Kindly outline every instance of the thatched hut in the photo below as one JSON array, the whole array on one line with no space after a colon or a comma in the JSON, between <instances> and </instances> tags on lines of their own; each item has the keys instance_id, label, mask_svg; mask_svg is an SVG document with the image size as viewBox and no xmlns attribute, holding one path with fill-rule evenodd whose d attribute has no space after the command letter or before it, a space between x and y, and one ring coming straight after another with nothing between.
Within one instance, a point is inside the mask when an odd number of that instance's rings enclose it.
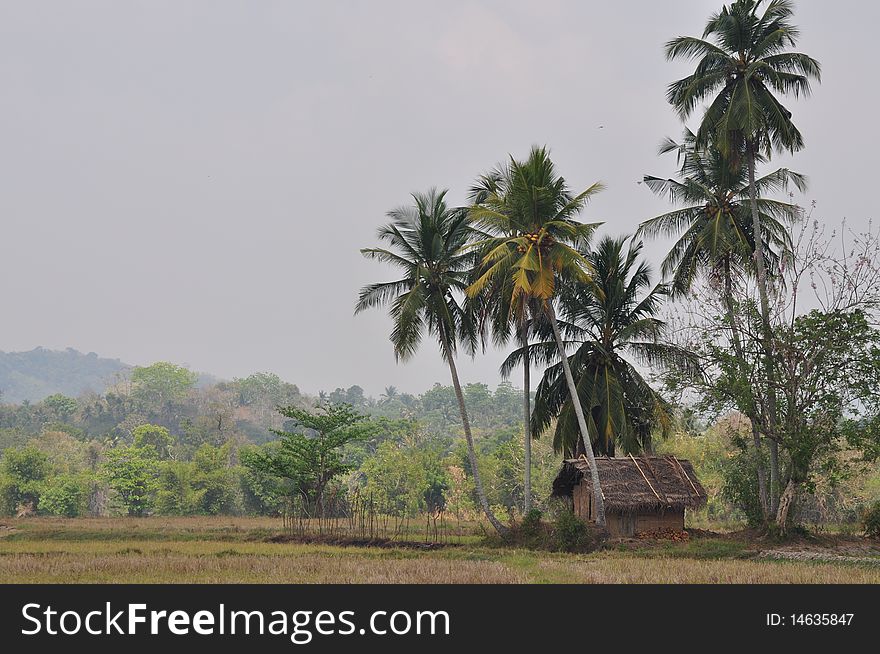
<instances>
[{"instance_id":1,"label":"thatched hut","mask_svg":"<svg viewBox=\"0 0 880 654\"><path fill-rule=\"evenodd\" d=\"M662 530L684 530L685 509L698 507L706 503L707 496L689 461L671 457L650 456L619 458L598 457L596 463L605 505L607 529L612 537L631 537L640 533ZM565 461L553 484L553 496L571 498L575 514L589 521L595 521L595 510L592 498L592 487L589 463L585 457Z\"/></svg>"}]
</instances>

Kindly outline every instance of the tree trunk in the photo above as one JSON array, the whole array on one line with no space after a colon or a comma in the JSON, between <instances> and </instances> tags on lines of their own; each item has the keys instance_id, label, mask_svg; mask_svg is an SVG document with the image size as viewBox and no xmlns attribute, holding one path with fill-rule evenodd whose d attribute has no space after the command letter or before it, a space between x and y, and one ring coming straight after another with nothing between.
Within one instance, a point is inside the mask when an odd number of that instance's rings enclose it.
<instances>
[{"instance_id":1,"label":"tree trunk","mask_svg":"<svg viewBox=\"0 0 880 654\"><path fill-rule=\"evenodd\" d=\"M774 434L777 417L776 413L775 368L773 360L773 336L770 315L768 284L760 217L757 202L755 183L755 169L756 145L750 140L747 144L747 159L749 183L749 196L755 244L754 258L760 299L760 308L762 327L762 336L765 366L765 373L767 380L767 408L764 423L764 431L771 440L770 446L771 460L769 497L770 501L770 518L774 519L776 515L777 500L779 496L778 481L778 446L774 439Z\"/></svg>"},{"instance_id":2,"label":"tree trunk","mask_svg":"<svg viewBox=\"0 0 880 654\"><path fill-rule=\"evenodd\" d=\"M778 443L771 439L769 444L770 460L770 515L771 519L777 516L781 499L779 494L780 482Z\"/></svg>"},{"instance_id":3,"label":"tree trunk","mask_svg":"<svg viewBox=\"0 0 880 654\"><path fill-rule=\"evenodd\" d=\"M602 492L593 450L583 411L565 350L552 304L548 300L546 308L556 342L569 391L570 397L577 419L585 453L590 467L593 497L593 502L596 509L596 521L599 526L606 527L604 499Z\"/></svg>"},{"instance_id":4,"label":"tree trunk","mask_svg":"<svg viewBox=\"0 0 880 654\"><path fill-rule=\"evenodd\" d=\"M765 467L763 462L761 438L757 422L756 411L754 404L754 399L750 394L748 416L750 423L755 450L760 502L765 521L770 518L770 504ZM740 335L736 320L736 316L733 297L732 277L729 254L724 259L725 306L731 329L731 339L737 359L742 363L745 372L746 363Z\"/></svg>"},{"instance_id":5,"label":"tree trunk","mask_svg":"<svg viewBox=\"0 0 880 654\"><path fill-rule=\"evenodd\" d=\"M500 535L506 535L509 531L495 516L489 506L478 469L476 454L468 416L454 358L450 344L445 342L444 347L452 378L454 388L458 403L468 450L468 455L478 497L482 508L488 520Z\"/></svg>"},{"instance_id":6,"label":"tree trunk","mask_svg":"<svg viewBox=\"0 0 880 654\"><path fill-rule=\"evenodd\" d=\"M529 344L529 332L528 323L524 321L521 332L522 343L524 348L523 371L523 379L524 383L523 396L524 424L524 515L530 511L531 507L531 436L530 419L531 415L530 404L530 365L528 348Z\"/></svg>"},{"instance_id":7,"label":"tree trunk","mask_svg":"<svg viewBox=\"0 0 880 654\"><path fill-rule=\"evenodd\" d=\"M777 517L777 524L783 536L787 534L787 525L790 508L796 497L798 484L792 479L790 479L779 501Z\"/></svg>"}]
</instances>

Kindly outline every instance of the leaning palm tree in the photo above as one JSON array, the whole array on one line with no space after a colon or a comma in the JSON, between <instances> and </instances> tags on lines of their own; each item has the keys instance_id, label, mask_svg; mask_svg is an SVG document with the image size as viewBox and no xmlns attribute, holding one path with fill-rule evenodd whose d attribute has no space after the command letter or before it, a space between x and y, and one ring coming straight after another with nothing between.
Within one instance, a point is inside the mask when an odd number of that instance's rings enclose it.
<instances>
[{"instance_id":1,"label":"leaning palm tree","mask_svg":"<svg viewBox=\"0 0 880 654\"><path fill-rule=\"evenodd\" d=\"M507 530L490 509L479 472L469 419L455 361L457 346L460 341L472 350L476 343L473 319L456 298L465 292L473 265L473 255L465 250L471 235L467 210L448 207L445 199L446 191L438 192L433 190L426 194L413 194L414 206L401 207L388 213L391 222L379 229L378 237L389 244L390 248L365 248L360 251L368 258L390 264L403 271L403 276L395 281L370 284L361 289L356 307L356 314L373 306L388 305L394 324L391 339L397 360L406 360L413 356L425 333L438 339L442 357L449 367L462 421L471 469L479 501L489 521L498 532L504 534Z\"/></svg>"},{"instance_id":2,"label":"leaning palm tree","mask_svg":"<svg viewBox=\"0 0 880 654\"><path fill-rule=\"evenodd\" d=\"M551 363L539 384L533 417L533 428L536 434L546 431L555 419L554 448L570 456L578 456L582 449L572 408L580 405L587 407L587 420L593 447L603 455L614 456L618 449L629 455L652 451L652 439L655 433L668 434L672 423L671 407L645 380L635 364L672 366L695 373L697 366L692 354L663 340L665 324L656 317L669 290L664 284L651 285L651 267L640 259L642 243L606 237L586 256L594 272L590 281L573 280L563 285L559 297L567 348L573 352L566 356L575 380L578 402L572 403L572 395L563 375L562 362L553 343L536 344L534 348L547 363ZM517 352L504 365L511 365L519 357Z\"/></svg>"},{"instance_id":3,"label":"leaning palm tree","mask_svg":"<svg viewBox=\"0 0 880 654\"><path fill-rule=\"evenodd\" d=\"M521 359L523 370L523 432L524 454L523 483L523 515L531 510L531 360L528 354L531 334L541 315L540 304L534 298L530 299L514 293L512 274L499 273L493 281L484 288L482 292L469 299L474 313L478 318L478 327L484 347L489 342L498 347L504 347L511 339L518 342L525 354ZM475 206L485 202L491 194L498 193L504 177L503 164L479 178L469 191L469 201ZM492 235L475 230L476 238L481 239L484 245L492 243ZM489 253L485 249L477 254L480 261ZM482 273L477 266L473 272L478 276ZM506 370L504 376L508 376L511 370Z\"/></svg>"},{"instance_id":4,"label":"leaning palm tree","mask_svg":"<svg viewBox=\"0 0 880 654\"><path fill-rule=\"evenodd\" d=\"M501 285L509 289L512 307L522 306L535 301L549 322L561 357L564 374L572 395L576 395L575 383L569 367L553 304L556 292L557 281L569 278L588 279L590 266L578 249L587 245L596 226L578 222L575 218L589 199L603 188L598 182L577 195L571 193L564 178L558 175L546 149L534 147L525 161L510 160L498 173L498 182L470 209L475 228L489 236L476 244L478 251L485 252L480 263L480 274L467 291L471 297L479 296L491 283L505 280ZM597 524L605 526L604 503L585 417L581 405L575 401L574 409L591 472L594 504L597 510Z\"/></svg>"},{"instance_id":5,"label":"leaning palm tree","mask_svg":"<svg viewBox=\"0 0 880 654\"><path fill-rule=\"evenodd\" d=\"M756 247L749 205L750 186L746 169L741 161L733 161L711 143L705 147L698 146L696 134L686 129L681 144L666 138L660 149L661 154L676 152L680 166L679 179L644 176L645 183L656 194L666 197L679 208L642 223L636 235L678 237L660 268L665 276L672 279L672 294L682 294L690 289L695 278L702 273L721 280L723 304L731 334L731 342L738 360L745 365L746 359L739 330L734 295L734 278L754 270L753 262ZM800 210L796 205L767 198L763 194L786 190L791 185L805 191L806 178L783 167L755 180L760 225L764 233L762 246L771 267L775 269L780 254L791 248L787 226L797 218ZM754 445L758 456L758 485L762 505L767 514L770 504L765 470L760 456L761 446L757 405L752 397L745 412L750 420Z\"/></svg>"},{"instance_id":6,"label":"leaning palm tree","mask_svg":"<svg viewBox=\"0 0 880 654\"><path fill-rule=\"evenodd\" d=\"M803 137L792 121L792 113L781 103L775 94L809 95L812 81L821 78L820 64L808 55L787 50L795 46L800 32L792 23L793 7L791 0L737 0L711 17L701 38L679 37L667 43L666 54L669 59L684 57L699 60L694 73L669 85L667 97L683 119L687 119L701 102L710 101L696 134L700 146L712 141L729 158L745 157L748 172L750 207L754 234L763 234L755 180L755 168L759 155L770 156L773 150L794 152L804 147ZM754 260L760 304L764 358L770 390L767 395L767 418L775 425L776 416L772 351L772 333L766 259L762 239L756 238ZM778 478L778 461L775 455L775 441L771 441L771 474ZM771 514L775 514L777 479L771 479ZM759 16L760 5L767 6Z\"/></svg>"}]
</instances>

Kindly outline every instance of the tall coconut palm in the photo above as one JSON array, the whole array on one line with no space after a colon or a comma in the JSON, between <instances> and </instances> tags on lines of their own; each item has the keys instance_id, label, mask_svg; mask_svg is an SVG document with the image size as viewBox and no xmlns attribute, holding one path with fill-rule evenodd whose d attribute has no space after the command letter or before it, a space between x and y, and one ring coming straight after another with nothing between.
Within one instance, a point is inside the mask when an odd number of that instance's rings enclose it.
<instances>
[{"instance_id":1,"label":"tall coconut palm","mask_svg":"<svg viewBox=\"0 0 880 654\"><path fill-rule=\"evenodd\" d=\"M734 276L753 269L755 247L754 230L749 207L750 186L745 165L727 158L711 143L705 147L698 146L696 135L686 129L682 143L668 139L661 145L660 154L676 152L680 166L679 179L644 176L644 182L654 193L666 197L680 208L643 222L636 235L678 237L661 266L664 276L671 278L673 295L687 292L698 274L703 273L721 279L723 286L723 299L733 347L738 360L745 365L746 359L739 332L734 292ZM788 225L798 216L799 206L763 197L764 193L788 190L789 184L805 191L806 179L800 174L781 168L756 180L757 200L763 233L763 248L769 262L775 267L779 254L790 247ZM753 397L745 412L750 419L758 463L759 495L766 514L769 510L770 503L765 470L760 457L761 444L758 412Z\"/></svg>"},{"instance_id":2,"label":"tall coconut palm","mask_svg":"<svg viewBox=\"0 0 880 654\"><path fill-rule=\"evenodd\" d=\"M791 0L737 0L711 17L701 38L679 37L667 43L666 54L669 59L683 57L698 60L694 73L669 85L667 97L683 119L687 119L702 101L710 101L696 133L698 144L705 145L712 139L725 155L732 158L744 155L748 171L750 207L754 234L763 234L755 180L755 167L759 154L769 156L774 150L794 152L804 147L803 137L792 121L792 113L781 103L775 94L809 95L812 80L821 80L821 66L816 60L804 54L787 50L796 45L800 31L792 24L793 6ZM759 294L765 367L770 389L767 395L768 430L771 436L776 419L772 349L772 333L766 260L762 239L755 240L754 260ZM775 440L771 440L771 474L778 478L778 463ZM776 479L771 479L771 513L775 513L777 489Z\"/></svg>"},{"instance_id":3,"label":"tall coconut palm","mask_svg":"<svg viewBox=\"0 0 880 654\"><path fill-rule=\"evenodd\" d=\"M703 147L697 145L696 134L686 129L681 143L668 138L661 144L660 154L676 152L680 166L678 179L644 176L644 182L651 191L666 198L679 208L641 223L635 236L678 238L660 266L662 274L671 280L672 294L686 293L699 273L719 274L727 277L736 270L751 269L756 246L750 211L750 186L746 167L725 157L713 144ZM796 205L765 197L764 194L786 191L791 185L802 191L806 189L806 177L782 167L755 180L761 227L764 234L762 246L767 260L775 266L780 253L790 248L789 225L799 216L800 208Z\"/></svg>"},{"instance_id":4,"label":"tall coconut palm","mask_svg":"<svg viewBox=\"0 0 880 654\"><path fill-rule=\"evenodd\" d=\"M467 291L471 298L479 295L493 282L506 279L501 285L509 288L512 306L523 306L532 301L536 302L548 320L561 357L564 374L572 394L576 395L575 383L569 367L553 304L558 280L570 278L588 279L589 263L577 249L587 244L596 226L580 223L575 218L588 200L603 188L598 182L577 195L571 193L564 178L558 175L546 149L534 147L525 161L512 159L498 171L498 183L470 211L475 227L490 236L475 245L487 254L482 257L480 275ZM573 405L591 472L594 504L597 510L597 524L605 526L604 502L588 429L582 408L577 402Z\"/></svg>"},{"instance_id":5,"label":"tall coconut palm","mask_svg":"<svg viewBox=\"0 0 880 654\"><path fill-rule=\"evenodd\" d=\"M379 229L378 237L389 244L389 248L365 248L360 251L368 258L390 264L402 271L403 276L395 281L370 284L361 289L356 307L356 313L375 306L388 305L394 325L390 338L398 361L405 361L413 355L425 334L437 338L442 357L449 367L460 412L472 472L479 501L489 521L498 532L503 534L507 531L490 509L479 472L469 419L455 361L458 343L462 342L472 350L475 345L475 331L472 318L457 299L465 293L473 265L473 255L465 250L471 235L466 209L450 208L445 201L446 193L433 190L426 194L413 194L414 205L396 209L388 213L391 222Z\"/></svg>"},{"instance_id":6,"label":"tall coconut palm","mask_svg":"<svg viewBox=\"0 0 880 654\"><path fill-rule=\"evenodd\" d=\"M491 342L497 347L505 347L512 338L526 354L521 359L523 370L523 431L524 453L523 484L524 491L523 514L531 510L531 359L528 355L530 338L534 326L541 316L540 304L534 299L530 299L514 293L512 274L500 274L480 293L470 299L476 316L483 343ZM475 206L485 202L491 194L498 193L504 178L504 166L499 166L491 172L481 176L469 191L469 201ZM476 232L485 245L492 243L492 234ZM481 261L489 252L485 250L477 255ZM474 272L478 276L482 273L477 266ZM505 376L510 375L507 369Z\"/></svg>"},{"instance_id":7,"label":"tall coconut palm","mask_svg":"<svg viewBox=\"0 0 880 654\"><path fill-rule=\"evenodd\" d=\"M640 258L643 243L605 237L587 257L594 272L590 281L571 280L560 290L559 298L567 349L573 352L566 356L574 377L579 400L576 404L563 375L562 362L553 343L535 344L535 351L550 364L539 384L533 417L533 428L536 434L543 433L556 420L554 448L568 455L578 455L581 449L573 408L579 405L587 407L587 419L592 445L601 454L614 456L618 449L629 455L652 451L652 438L655 433L667 434L671 425L671 407L645 380L634 364L664 365L696 371L696 362L690 353L663 340L665 325L656 316L669 290L664 284L651 285L651 267ZM519 353L504 363L511 366Z\"/></svg>"}]
</instances>

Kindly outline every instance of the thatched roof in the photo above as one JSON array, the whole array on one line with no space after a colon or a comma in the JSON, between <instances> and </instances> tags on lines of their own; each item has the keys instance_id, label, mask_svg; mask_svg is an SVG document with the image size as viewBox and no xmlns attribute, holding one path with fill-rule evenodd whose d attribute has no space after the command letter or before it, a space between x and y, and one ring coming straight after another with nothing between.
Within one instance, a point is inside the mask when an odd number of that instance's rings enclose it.
<instances>
[{"instance_id":1,"label":"thatched roof","mask_svg":"<svg viewBox=\"0 0 880 654\"><path fill-rule=\"evenodd\" d=\"M607 511L622 513L651 510L693 508L706 503L707 493L698 480L690 462L672 457L651 456L618 458L598 457L596 463ZM583 479L590 480L589 462L585 458L565 460L563 466L553 483L553 496L572 496L573 488Z\"/></svg>"}]
</instances>

